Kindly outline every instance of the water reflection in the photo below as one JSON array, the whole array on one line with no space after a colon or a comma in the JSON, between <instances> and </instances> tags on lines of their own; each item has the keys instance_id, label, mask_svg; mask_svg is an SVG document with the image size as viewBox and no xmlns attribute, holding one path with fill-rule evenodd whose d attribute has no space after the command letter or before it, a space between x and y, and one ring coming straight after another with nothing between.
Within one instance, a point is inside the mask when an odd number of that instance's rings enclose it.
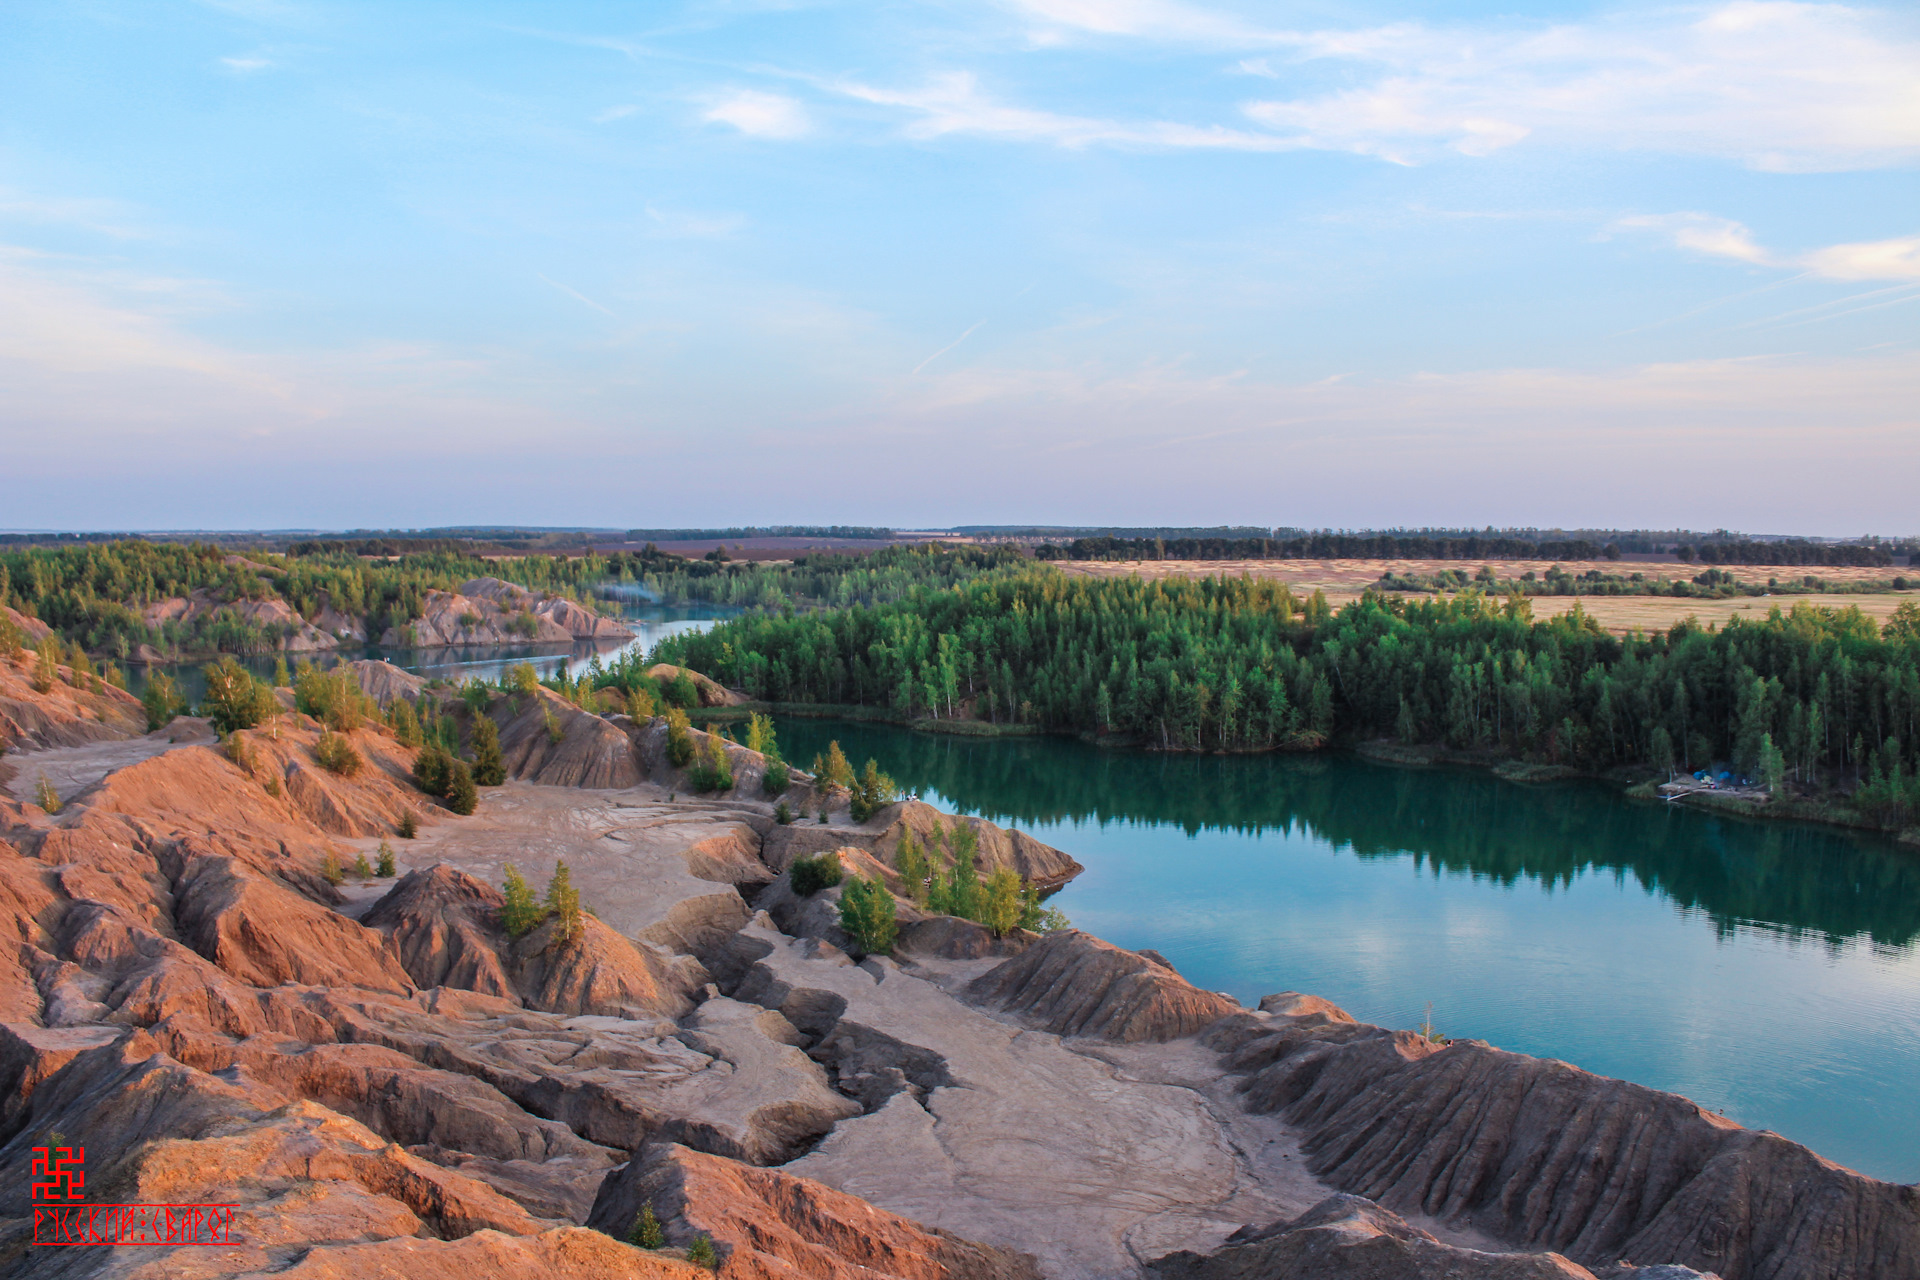
<instances>
[{"instance_id":1,"label":"water reflection","mask_svg":"<svg viewBox=\"0 0 1920 1280\"><path fill-rule=\"evenodd\" d=\"M1641 887L1710 918L1716 929L1761 928L1795 938L1812 935L1835 941L1863 937L1884 948L1908 948L1920 934L1920 853L1882 840L1810 825L1740 821L1656 802L1630 802L1602 783L1516 786L1476 770L1395 768L1348 756L1202 756L1103 750L1059 738L982 740L935 736L886 726L787 718L779 728L792 758L805 761L834 737L857 763L872 755L911 791L936 792L969 812L1020 825L1133 822L1176 827L1183 831L1304 832L1364 859L1411 859L1417 867L1510 885L1525 879L1550 890L1595 872L1631 876Z\"/></svg>"}]
</instances>

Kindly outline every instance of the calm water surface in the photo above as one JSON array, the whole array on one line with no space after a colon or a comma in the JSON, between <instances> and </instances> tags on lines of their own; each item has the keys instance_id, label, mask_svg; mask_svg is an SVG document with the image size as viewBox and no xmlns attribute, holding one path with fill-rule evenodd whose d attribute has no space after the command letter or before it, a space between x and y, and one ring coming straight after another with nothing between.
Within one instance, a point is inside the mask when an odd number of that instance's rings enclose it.
<instances>
[{"instance_id":1,"label":"calm water surface","mask_svg":"<svg viewBox=\"0 0 1920 1280\"><path fill-rule=\"evenodd\" d=\"M783 717L778 728L786 756L803 765L836 737L857 765L873 755L904 785L943 806L1020 827L1075 856L1088 870L1052 900L1079 926L1126 947L1161 950L1195 983L1249 1001L1288 988L1328 997L1365 1021L1413 1028L1431 1007L1437 1029L1684 1094L1749 1126L1771 1128L1863 1173L1909 1183L1920 1174L1920 852L1819 827L1729 820L1656 802L1631 801L1601 783L1510 784L1478 771L1390 767L1347 756L1196 757L1110 751L1063 739L961 740L866 724Z\"/></svg>"}]
</instances>

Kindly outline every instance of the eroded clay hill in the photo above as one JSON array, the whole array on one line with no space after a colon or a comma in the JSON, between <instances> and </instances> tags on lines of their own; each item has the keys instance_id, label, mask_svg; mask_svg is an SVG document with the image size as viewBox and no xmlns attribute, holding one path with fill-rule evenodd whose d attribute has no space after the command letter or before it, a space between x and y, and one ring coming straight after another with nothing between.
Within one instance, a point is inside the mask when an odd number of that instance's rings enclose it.
<instances>
[{"instance_id":1,"label":"eroded clay hill","mask_svg":"<svg viewBox=\"0 0 1920 1280\"><path fill-rule=\"evenodd\" d=\"M318 725L290 712L223 745L190 720L166 741L127 736L8 757L25 771L58 751L95 752L56 814L13 792L0 802L0 1272L30 1276L694 1277L685 1251L705 1238L735 1280L1088 1280L1289 1277L1669 1280L1714 1269L1729 1280L1919 1278L1916 1190L1862 1179L1772 1135L1738 1129L1676 1098L1470 1043L1438 1048L1288 992L1251 1011L1189 984L1164 960L1073 931L992 939L974 924L912 914L897 957L860 957L837 931L836 888L802 898L786 872L796 853L828 847L852 873L891 882L900 840L956 821L917 804L891 806L867 822L781 827L756 782L765 762L734 746L735 792L696 800L658 752L664 730L529 694L490 703L516 777L457 818L408 784L414 754L372 727L347 735L366 764L349 778L318 767ZM237 1245L215 1248L35 1249L28 1193L32 1149L56 1134L85 1149L91 1201L235 1203ZM511 938L498 888L510 863L539 887L564 860L591 913L568 940L553 919ZM1079 870L1062 852L979 823L980 858L1046 884ZM339 883L338 868L386 841L399 857L397 877ZM386 672L361 671L385 698L434 696ZM644 1208L662 1225L664 1250L626 1243Z\"/></svg>"}]
</instances>

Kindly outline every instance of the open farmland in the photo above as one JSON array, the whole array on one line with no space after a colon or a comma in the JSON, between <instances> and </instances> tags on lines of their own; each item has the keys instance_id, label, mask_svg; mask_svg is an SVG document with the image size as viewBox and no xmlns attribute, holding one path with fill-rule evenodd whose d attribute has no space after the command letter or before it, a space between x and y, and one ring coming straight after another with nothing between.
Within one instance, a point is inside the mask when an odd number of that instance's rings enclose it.
<instances>
[{"instance_id":1,"label":"open farmland","mask_svg":"<svg viewBox=\"0 0 1920 1280\"><path fill-rule=\"evenodd\" d=\"M1478 571L1479 562L1444 560L1334 560L1136 561L1054 562L1063 573L1110 577L1138 574L1143 577L1246 575L1285 582L1299 595L1321 590L1335 607L1352 601L1389 571L1403 576L1435 574L1445 570ZM1763 617L1776 603L1788 607L1797 602L1843 608L1856 606L1877 620L1885 620L1902 601L1920 598L1920 593L1820 594L1712 599L1625 595L1531 597L1536 619L1568 612L1576 601L1602 625L1615 632L1662 629L1689 616L1718 625L1737 615ZM1676 561L1624 561L1561 562L1526 560L1495 560L1486 562L1500 579L1517 579L1530 571L1541 577L1555 565L1577 576L1593 569L1611 575L1642 573L1651 578L1691 580L1704 566ZM1811 572L1829 584L1884 581L1908 571L1903 567L1883 568L1779 566L1721 566L1743 583L1797 582Z\"/></svg>"}]
</instances>

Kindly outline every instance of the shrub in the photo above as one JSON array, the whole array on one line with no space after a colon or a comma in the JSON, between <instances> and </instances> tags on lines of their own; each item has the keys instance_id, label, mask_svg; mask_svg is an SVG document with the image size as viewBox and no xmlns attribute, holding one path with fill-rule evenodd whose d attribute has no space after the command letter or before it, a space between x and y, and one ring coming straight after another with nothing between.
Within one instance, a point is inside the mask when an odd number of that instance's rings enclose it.
<instances>
[{"instance_id":1,"label":"shrub","mask_svg":"<svg viewBox=\"0 0 1920 1280\"><path fill-rule=\"evenodd\" d=\"M389 842L383 838L377 850L377 868L375 874L382 878L391 878L397 874L396 859L395 852ZM411 819L411 813L406 818Z\"/></svg>"},{"instance_id":2,"label":"shrub","mask_svg":"<svg viewBox=\"0 0 1920 1280\"><path fill-rule=\"evenodd\" d=\"M242 771L250 776L255 773L255 762L246 742L237 734L229 734L223 743L223 750L229 760L236 764Z\"/></svg>"},{"instance_id":3,"label":"shrub","mask_svg":"<svg viewBox=\"0 0 1920 1280\"><path fill-rule=\"evenodd\" d=\"M664 685L663 693L667 701L674 706L684 709L700 706L699 689L685 668L681 668L673 678Z\"/></svg>"},{"instance_id":4,"label":"shrub","mask_svg":"<svg viewBox=\"0 0 1920 1280\"><path fill-rule=\"evenodd\" d=\"M69 681L75 688L86 688L94 674L90 660L80 645L76 642L69 656Z\"/></svg>"},{"instance_id":5,"label":"shrub","mask_svg":"<svg viewBox=\"0 0 1920 1280\"><path fill-rule=\"evenodd\" d=\"M356 856L352 870L357 879L364 881L373 877L375 870L363 851Z\"/></svg>"},{"instance_id":6,"label":"shrub","mask_svg":"<svg viewBox=\"0 0 1920 1280\"><path fill-rule=\"evenodd\" d=\"M184 705L173 679L164 671L151 672L141 700L146 714L148 731L158 730L178 715Z\"/></svg>"},{"instance_id":7,"label":"shrub","mask_svg":"<svg viewBox=\"0 0 1920 1280\"><path fill-rule=\"evenodd\" d=\"M861 775L850 784L850 817L857 823L864 822L880 809L893 801L899 790L890 777L879 771L876 760L869 758Z\"/></svg>"},{"instance_id":8,"label":"shrub","mask_svg":"<svg viewBox=\"0 0 1920 1280\"><path fill-rule=\"evenodd\" d=\"M684 711L676 707L667 712L667 758L673 767L684 767L693 759L694 748L689 731L689 723Z\"/></svg>"},{"instance_id":9,"label":"shrub","mask_svg":"<svg viewBox=\"0 0 1920 1280\"><path fill-rule=\"evenodd\" d=\"M288 668L284 655L276 656L274 672L272 681L275 688L292 687L293 680Z\"/></svg>"},{"instance_id":10,"label":"shrub","mask_svg":"<svg viewBox=\"0 0 1920 1280\"><path fill-rule=\"evenodd\" d=\"M836 853L826 852L813 857L796 858L790 868L790 881L796 896L809 897L823 889L841 883L844 876L844 869Z\"/></svg>"},{"instance_id":11,"label":"shrub","mask_svg":"<svg viewBox=\"0 0 1920 1280\"><path fill-rule=\"evenodd\" d=\"M505 778L498 728L488 715L481 713L475 716L473 732L473 771L475 783L482 786L498 786L504 784Z\"/></svg>"},{"instance_id":12,"label":"shrub","mask_svg":"<svg viewBox=\"0 0 1920 1280\"><path fill-rule=\"evenodd\" d=\"M1029 886L1021 895L1021 916L1018 927L1034 932L1045 933L1071 927L1070 922L1064 913L1054 908L1044 906L1039 892Z\"/></svg>"},{"instance_id":13,"label":"shrub","mask_svg":"<svg viewBox=\"0 0 1920 1280\"><path fill-rule=\"evenodd\" d=\"M545 728L551 743L556 745L560 743L565 735L565 726L550 706L543 706L543 717Z\"/></svg>"},{"instance_id":14,"label":"shrub","mask_svg":"<svg viewBox=\"0 0 1920 1280\"><path fill-rule=\"evenodd\" d=\"M772 757L768 762L762 778L762 787L767 794L777 796L787 791L791 784L790 770L786 763L777 757Z\"/></svg>"},{"instance_id":15,"label":"shrub","mask_svg":"<svg viewBox=\"0 0 1920 1280\"><path fill-rule=\"evenodd\" d=\"M37 657L32 678L32 687L42 694L50 692L59 679L58 669L61 647L57 637L50 635L41 641L37 648Z\"/></svg>"},{"instance_id":16,"label":"shrub","mask_svg":"<svg viewBox=\"0 0 1920 1280\"><path fill-rule=\"evenodd\" d=\"M450 809L457 815L467 816L475 812L478 802L478 795L471 771L464 761L452 761L445 799Z\"/></svg>"},{"instance_id":17,"label":"shrub","mask_svg":"<svg viewBox=\"0 0 1920 1280\"><path fill-rule=\"evenodd\" d=\"M628 691L626 701L627 714L637 722L643 722L651 719L656 713L656 701L647 690L637 687Z\"/></svg>"},{"instance_id":18,"label":"shrub","mask_svg":"<svg viewBox=\"0 0 1920 1280\"><path fill-rule=\"evenodd\" d=\"M57 814L62 807L62 801L44 773L39 778L36 789L36 804L48 814Z\"/></svg>"},{"instance_id":19,"label":"shrub","mask_svg":"<svg viewBox=\"0 0 1920 1280\"><path fill-rule=\"evenodd\" d=\"M402 816L397 826L397 833L402 839L412 840L417 836L418 826L417 818L413 812L407 811Z\"/></svg>"},{"instance_id":20,"label":"shrub","mask_svg":"<svg viewBox=\"0 0 1920 1280\"><path fill-rule=\"evenodd\" d=\"M709 1235L703 1233L697 1237L688 1250L687 1260L694 1265L717 1271L719 1264L718 1256L714 1245Z\"/></svg>"},{"instance_id":21,"label":"shrub","mask_svg":"<svg viewBox=\"0 0 1920 1280\"><path fill-rule=\"evenodd\" d=\"M892 893L881 882L857 877L845 883L839 907L841 928L855 941L860 950L868 954L883 954L891 951L897 935L896 904Z\"/></svg>"},{"instance_id":22,"label":"shrub","mask_svg":"<svg viewBox=\"0 0 1920 1280\"><path fill-rule=\"evenodd\" d=\"M794 816L787 802L783 800L776 805L774 813L774 819L778 825L791 825Z\"/></svg>"},{"instance_id":23,"label":"shrub","mask_svg":"<svg viewBox=\"0 0 1920 1280\"><path fill-rule=\"evenodd\" d=\"M20 630L10 617L0 614L0 656L9 659L17 659L23 653L23 638Z\"/></svg>"},{"instance_id":24,"label":"shrub","mask_svg":"<svg viewBox=\"0 0 1920 1280\"><path fill-rule=\"evenodd\" d=\"M709 732L702 761L689 771L689 778L697 792L723 792L733 789L734 781L725 741L718 732Z\"/></svg>"},{"instance_id":25,"label":"shrub","mask_svg":"<svg viewBox=\"0 0 1920 1280\"><path fill-rule=\"evenodd\" d=\"M775 759L778 755L778 750L775 731L771 717L758 713L752 713L749 718L746 745L749 749Z\"/></svg>"},{"instance_id":26,"label":"shrub","mask_svg":"<svg viewBox=\"0 0 1920 1280\"><path fill-rule=\"evenodd\" d=\"M336 887L343 882L345 873L344 868L337 854L330 850L323 860L321 872L323 878L331 885Z\"/></svg>"},{"instance_id":27,"label":"shrub","mask_svg":"<svg viewBox=\"0 0 1920 1280\"><path fill-rule=\"evenodd\" d=\"M905 883L908 895L916 904L923 907L927 904L928 884L932 871L924 850L912 831L908 830L904 833L895 853L895 867Z\"/></svg>"},{"instance_id":28,"label":"shrub","mask_svg":"<svg viewBox=\"0 0 1920 1280\"><path fill-rule=\"evenodd\" d=\"M270 773L263 783L263 788L268 795L278 799L282 793L282 788L280 778L277 774Z\"/></svg>"},{"instance_id":29,"label":"shrub","mask_svg":"<svg viewBox=\"0 0 1920 1280\"><path fill-rule=\"evenodd\" d=\"M416 786L424 793L436 796L446 796L453 760L444 748L433 742L422 748L415 760L412 773Z\"/></svg>"},{"instance_id":30,"label":"shrub","mask_svg":"<svg viewBox=\"0 0 1920 1280\"><path fill-rule=\"evenodd\" d=\"M204 668L207 684L207 695L200 708L219 733L227 733L254 727L278 712L279 705L267 685L258 681L232 658L228 657Z\"/></svg>"},{"instance_id":31,"label":"shrub","mask_svg":"<svg viewBox=\"0 0 1920 1280\"><path fill-rule=\"evenodd\" d=\"M502 926L510 938L517 939L524 936L538 926L545 914L534 898L528 885L513 864L509 863L504 870L503 891Z\"/></svg>"},{"instance_id":32,"label":"shrub","mask_svg":"<svg viewBox=\"0 0 1920 1280\"><path fill-rule=\"evenodd\" d=\"M579 891L572 883L569 870L564 861L557 861L555 871L547 887L544 913L555 921L554 940L564 946L580 936L583 928L582 912Z\"/></svg>"},{"instance_id":33,"label":"shrub","mask_svg":"<svg viewBox=\"0 0 1920 1280\"><path fill-rule=\"evenodd\" d=\"M662 1248L665 1243L664 1231L650 1204L642 1207L628 1234L628 1243L650 1250Z\"/></svg>"},{"instance_id":34,"label":"shrub","mask_svg":"<svg viewBox=\"0 0 1920 1280\"><path fill-rule=\"evenodd\" d=\"M1003 867L997 869L988 876L981 896L979 921L996 937L1000 937L1019 924L1022 913L1022 887L1019 875L1011 869Z\"/></svg>"},{"instance_id":35,"label":"shrub","mask_svg":"<svg viewBox=\"0 0 1920 1280\"><path fill-rule=\"evenodd\" d=\"M534 666L529 663L514 664L508 669L507 676L509 687L516 695L531 696L537 693L539 682Z\"/></svg>"},{"instance_id":36,"label":"shrub","mask_svg":"<svg viewBox=\"0 0 1920 1280\"><path fill-rule=\"evenodd\" d=\"M362 759L345 736L326 729L321 735L314 749L314 757L317 763L330 772L343 777L352 777L358 773L363 763Z\"/></svg>"}]
</instances>

